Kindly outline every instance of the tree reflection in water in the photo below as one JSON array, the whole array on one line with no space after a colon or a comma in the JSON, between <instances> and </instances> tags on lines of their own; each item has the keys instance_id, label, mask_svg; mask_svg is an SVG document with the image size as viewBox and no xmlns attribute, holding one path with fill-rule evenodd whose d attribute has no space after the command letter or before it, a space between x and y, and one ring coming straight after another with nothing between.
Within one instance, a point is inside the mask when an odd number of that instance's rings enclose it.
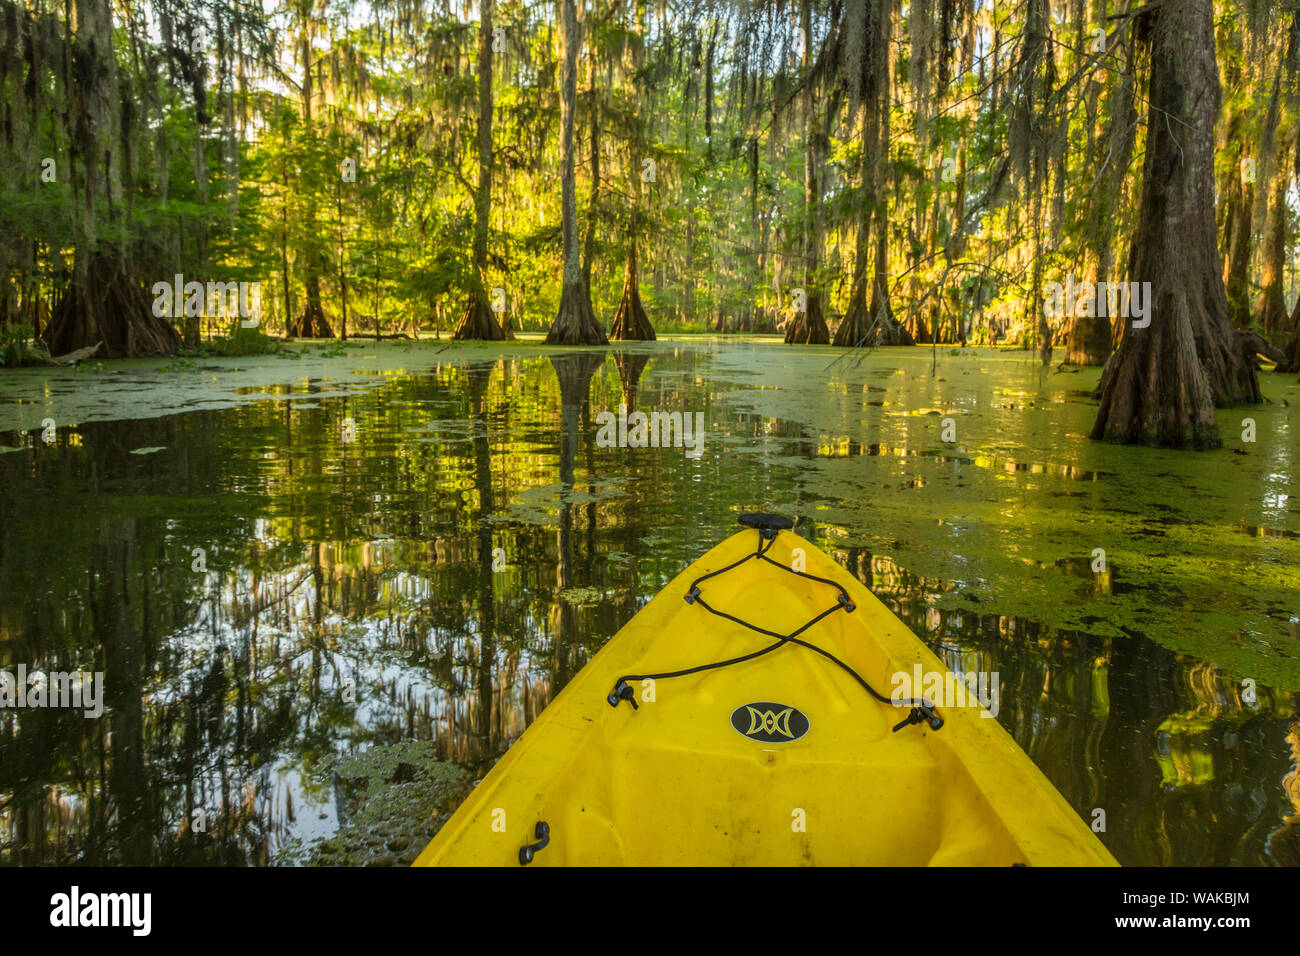
<instances>
[{"instance_id":1,"label":"tree reflection in water","mask_svg":"<svg viewBox=\"0 0 1300 956\"><path fill-rule=\"evenodd\" d=\"M436 755L482 774L596 650L684 565L732 530L735 510L758 507L795 514L800 532L838 557L956 670L1000 673L1002 722L1084 818L1104 807L1107 844L1123 863L1296 863L1300 798L1295 694L1260 685L1256 704L1242 700L1241 682L1208 661L1137 633L1104 637L988 607L952 609L971 582L916 574L896 559L915 535L881 506L933 482L990 474L1030 497L1046 482L1106 482L1102 468L983 461L967 448L924 454L918 416L879 417L900 399L874 371L813 403L803 421L764 415L759 390L738 390L734 370L701 375L702 355L665 342L606 351L512 355L390 377L381 388L346 397L318 395L322 382L267 388L263 402L146 420L93 423L61 430L58 444L0 456L0 667L104 670L107 711L99 721L54 709L0 712L0 860L17 863L271 863L287 842L333 834L352 808L332 758L382 744L423 740ZM597 448L593 410L615 410L620 402L641 410L706 409L710 437L702 460L675 449ZM1116 576L1115 596L1068 560L1057 573L1117 602L1140 594L1141 582ZM838 435L808 423L819 414L843 423ZM343 419L356 422L356 442L340 441ZM850 485L832 479L838 467L854 469ZM206 571L195 571L194 548L204 549Z\"/></svg>"}]
</instances>

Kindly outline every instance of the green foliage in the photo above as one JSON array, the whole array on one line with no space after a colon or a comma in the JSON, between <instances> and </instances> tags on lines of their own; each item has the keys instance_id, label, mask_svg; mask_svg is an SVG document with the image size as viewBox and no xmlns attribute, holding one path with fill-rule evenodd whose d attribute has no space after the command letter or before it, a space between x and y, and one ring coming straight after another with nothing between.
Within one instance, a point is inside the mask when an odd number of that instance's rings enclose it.
<instances>
[{"instance_id":1,"label":"green foliage","mask_svg":"<svg viewBox=\"0 0 1300 956\"><path fill-rule=\"evenodd\" d=\"M237 322L231 332L226 335L213 338L201 349L194 353L182 353L186 354L232 356L266 355L286 353L292 355L295 351L286 347L283 341L267 335L260 327L246 328Z\"/></svg>"},{"instance_id":2,"label":"green foliage","mask_svg":"<svg viewBox=\"0 0 1300 956\"><path fill-rule=\"evenodd\" d=\"M33 341L30 333L18 327L0 328L0 367L16 367L47 364L50 357L48 351L41 342Z\"/></svg>"},{"instance_id":3,"label":"green foliage","mask_svg":"<svg viewBox=\"0 0 1300 956\"><path fill-rule=\"evenodd\" d=\"M869 212L882 209L888 220L886 270L893 312L952 328L957 316L1022 342L1040 334L1032 313L1043 274L1084 273L1102 260L1122 272L1140 184L1143 63L1131 20L1112 3L1097 8L1110 39L1100 53L1092 48L1096 24L1055 16L1031 25L1037 5L868 5L891 16L891 67L880 120L889 125L888 149L867 145L857 97L869 41L854 33L844 5L812 0L808 60L790 47L794 12L724 2L630 9L601 1L588 3L576 98L578 232L598 319L610 322L622 293L629 243L637 241L642 298L656 327L698 331L769 330L788 313L791 289L812 283L832 318L846 310ZM166 75L180 64L142 24L165 8L147 1L142 15L120 26L115 50L120 84L130 104L121 210L92 197L102 241L123 239L147 284L174 277L261 282L266 330L280 335L317 294L334 334L447 332L479 285L470 261L477 176L478 23L458 8L378 5L359 21L354 3L296 5L269 14L246 6L201 5L171 24L179 38L226 37L194 52L194 74ZM492 55L493 165L486 285L506 291L506 318L517 331L543 331L556 315L561 279L558 32L551 7L501 1L494 12L505 43ZM84 198L66 93L51 65L62 61L62 48L47 50L42 67L16 61L0 74L0 92L22 118L0 156L12 173L0 183L0 326L43 322L72 275ZM1224 82L1222 145L1215 157L1221 197L1237 196L1242 158L1258 162L1257 206L1271 177L1290 174L1296 119L1293 64L1282 55L1290 12L1219 3L1217 45ZM815 272L804 275L804 231L816 225L823 239ZM821 143L816 204L805 199L805 158ZM225 354L271 346L223 335L207 347ZM1137 98L1136 115L1125 113L1125 82ZM880 188L868 193L864 170L876 168ZM65 34L56 8L47 39ZM23 48L24 35L3 46L6 57ZM804 85L812 84L811 113L805 116ZM45 159L54 161L55 178L42 178ZM1236 217L1258 224L1260 209Z\"/></svg>"}]
</instances>

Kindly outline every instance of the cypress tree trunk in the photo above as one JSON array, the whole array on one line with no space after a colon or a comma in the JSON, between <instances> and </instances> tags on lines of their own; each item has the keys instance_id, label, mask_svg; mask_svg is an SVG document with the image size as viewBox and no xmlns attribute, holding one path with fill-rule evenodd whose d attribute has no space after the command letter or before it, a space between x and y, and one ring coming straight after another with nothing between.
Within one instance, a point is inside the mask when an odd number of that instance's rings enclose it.
<instances>
[{"instance_id":1,"label":"cypress tree trunk","mask_svg":"<svg viewBox=\"0 0 1300 956\"><path fill-rule=\"evenodd\" d=\"M296 337L311 338L333 338L333 332L323 310L321 290L321 276L324 270L320 255L314 245L317 239L317 218L314 198L309 201L305 236L309 246L303 255L305 300L303 313L291 321L290 334ZM304 129L310 132L312 125L313 73L311 60L312 50L308 29L308 14L305 7L301 12L302 20L299 41L302 71L301 93ZM378 315L376 311L375 322L378 333Z\"/></svg>"},{"instance_id":2,"label":"cypress tree trunk","mask_svg":"<svg viewBox=\"0 0 1300 956\"><path fill-rule=\"evenodd\" d=\"M288 252L288 235L287 230L288 208L288 179L286 161L286 156L282 152L280 161L281 183L284 190L281 203L280 258L281 262L282 290L284 305L284 333L286 339L293 337L294 324L291 279Z\"/></svg>"},{"instance_id":3,"label":"cypress tree trunk","mask_svg":"<svg viewBox=\"0 0 1300 956\"><path fill-rule=\"evenodd\" d=\"M479 173L475 196L475 228L472 254L474 275L473 286L466 309L451 337L457 340L472 339L503 340L508 337L492 311L487 288L487 247L494 159L492 145L493 100L492 59L494 0L480 0L480 25L477 58L478 84L478 112L477 137Z\"/></svg>"},{"instance_id":4,"label":"cypress tree trunk","mask_svg":"<svg viewBox=\"0 0 1300 956\"><path fill-rule=\"evenodd\" d=\"M859 107L859 126L862 138L861 183L864 211L856 237L854 270L848 308L835 333L832 345L844 347L915 344L910 335L893 316L888 297L887 206L883 188L882 167L888 156L889 75L888 48L892 0L876 0L868 8L862 41L866 47L862 55L861 97ZM868 269L873 243L875 247L874 271Z\"/></svg>"},{"instance_id":5,"label":"cypress tree trunk","mask_svg":"<svg viewBox=\"0 0 1300 956\"><path fill-rule=\"evenodd\" d=\"M1185 0L1158 6L1145 15L1150 17L1151 68L1142 200L1128 265L1131 281L1150 281L1149 327L1127 329L1119 349L1103 372L1100 407L1091 437L1115 442L1185 448L1214 448L1221 444L1214 412L1215 405L1262 400L1254 365L1247 362L1228 316L1228 306L1215 240L1213 163L1214 131L1220 100L1212 17L1212 0Z\"/></svg>"},{"instance_id":6,"label":"cypress tree trunk","mask_svg":"<svg viewBox=\"0 0 1300 956\"><path fill-rule=\"evenodd\" d=\"M634 124L631 135L631 149L627 171L628 189L632 204L627 227L628 241L625 284L615 318L609 333L611 340L654 340L656 336L647 316L639 294L638 238L641 220L641 179L636 160L640 157L642 147L639 127ZM636 24L633 29L634 42L631 47L633 68L639 71L644 65L644 50L641 33L644 22L644 4L638 7Z\"/></svg>"},{"instance_id":7,"label":"cypress tree trunk","mask_svg":"<svg viewBox=\"0 0 1300 956\"><path fill-rule=\"evenodd\" d=\"M626 280L619 306L608 337L614 340L656 340L656 335L648 320L639 295L639 276L637 258L637 241L634 226L629 233L627 256Z\"/></svg>"},{"instance_id":8,"label":"cypress tree trunk","mask_svg":"<svg viewBox=\"0 0 1300 956\"><path fill-rule=\"evenodd\" d=\"M590 59L589 72L590 128L589 155L591 180L586 231L584 241L583 266L583 280L590 291L593 261L595 256L595 249L597 206L600 186L599 109L596 87L596 64L594 55Z\"/></svg>"},{"instance_id":9,"label":"cypress tree trunk","mask_svg":"<svg viewBox=\"0 0 1300 956\"><path fill-rule=\"evenodd\" d=\"M1298 298L1291 315L1290 322L1293 331L1290 341L1284 349L1285 357L1276 364L1274 371L1278 373L1293 373L1300 372L1300 298Z\"/></svg>"},{"instance_id":10,"label":"cypress tree trunk","mask_svg":"<svg viewBox=\"0 0 1300 956\"><path fill-rule=\"evenodd\" d=\"M1096 314L1092 316L1067 317L1064 341L1066 352L1065 362L1073 365L1090 366L1103 366L1111 351L1111 319L1109 315ZM1108 246L1101 251L1102 259L1096 263L1091 282L1105 281L1110 269L1110 250Z\"/></svg>"},{"instance_id":11,"label":"cypress tree trunk","mask_svg":"<svg viewBox=\"0 0 1300 956\"><path fill-rule=\"evenodd\" d=\"M337 266L337 279L339 287L340 305L340 338L346 342L348 335L347 321L348 317L348 287L346 269L345 245L342 234L342 225L344 218L342 199L342 181L341 176L336 182L336 214L339 228L336 234Z\"/></svg>"},{"instance_id":12,"label":"cypress tree trunk","mask_svg":"<svg viewBox=\"0 0 1300 956\"><path fill-rule=\"evenodd\" d=\"M290 334L295 337L310 338L333 338L333 331L324 313L322 303L320 276L321 269L318 258L312 254L307 254L306 276L304 280L305 294L304 312L292 320Z\"/></svg>"},{"instance_id":13,"label":"cypress tree trunk","mask_svg":"<svg viewBox=\"0 0 1300 956\"><path fill-rule=\"evenodd\" d=\"M73 147L74 189L77 195L73 276L54 309L44 341L55 356L103 342L103 354L110 356L168 355L180 348L180 336L169 322L153 314L152 300L123 240L128 228L123 202L122 173L124 145L122 141L121 100L113 42L112 16L108 0L76 0L76 43L71 45L74 82L68 83L66 123ZM100 207L107 210L107 222L99 222Z\"/></svg>"},{"instance_id":14,"label":"cypress tree trunk","mask_svg":"<svg viewBox=\"0 0 1300 956\"><path fill-rule=\"evenodd\" d=\"M1288 327L1288 315L1285 307L1283 287L1283 273L1286 257L1286 230L1289 213L1286 200L1286 195L1290 180L1290 170L1285 164L1279 163L1272 182L1266 220L1262 252L1261 289L1255 305L1255 320L1265 332L1281 332ZM1290 150L1282 149L1280 153L1287 154Z\"/></svg>"},{"instance_id":15,"label":"cypress tree trunk","mask_svg":"<svg viewBox=\"0 0 1300 956\"><path fill-rule=\"evenodd\" d=\"M1226 290L1230 321L1238 327L1244 327L1250 323L1249 270L1251 254L1254 196L1254 184L1241 182L1241 149L1238 153L1238 164L1235 170L1236 185L1235 204L1229 211L1230 230Z\"/></svg>"},{"instance_id":16,"label":"cypress tree trunk","mask_svg":"<svg viewBox=\"0 0 1300 956\"><path fill-rule=\"evenodd\" d=\"M576 4L585 0L562 0L561 33L563 56L561 90L561 152L563 249L564 259L562 292L558 313L547 335L546 344L608 344L607 336L594 316L588 287L582 275L577 227L574 138L577 56L583 42Z\"/></svg>"},{"instance_id":17,"label":"cypress tree trunk","mask_svg":"<svg viewBox=\"0 0 1300 956\"><path fill-rule=\"evenodd\" d=\"M906 327L895 318L889 293L888 229L889 223L887 199L884 189L884 168L888 160L891 127L890 114L892 101L891 56L894 0L878 0L874 10L878 31L878 45L874 57L877 91L878 144L876 148L875 188L878 192L875 220L875 261L870 310L878 328L889 330L881 344L914 345L915 341Z\"/></svg>"},{"instance_id":18,"label":"cypress tree trunk","mask_svg":"<svg viewBox=\"0 0 1300 956\"><path fill-rule=\"evenodd\" d=\"M784 341L788 344L829 344L830 336L823 312L818 272L821 237L819 172L822 134L819 126L811 76L811 12L809 0L803 0L801 21L804 37L805 84L802 96L802 103L805 137L805 178L804 241L803 245L805 309L796 313L787 329Z\"/></svg>"},{"instance_id":19,"label":"cypress tree trunk","mask_svg":"<svg viewBox=\"0 0 1300 956\"><path fill-rule=\"evenodd\" d=\"M895 317L889 297L888 272L888 254L887 233L889 225L887 210L882 199L882 206L877 209L875 219L876 241L875 261L870 310L877 328L883 334L879 344L911 346L916 344L906 327Z\"/></svg>"}]
</instances>

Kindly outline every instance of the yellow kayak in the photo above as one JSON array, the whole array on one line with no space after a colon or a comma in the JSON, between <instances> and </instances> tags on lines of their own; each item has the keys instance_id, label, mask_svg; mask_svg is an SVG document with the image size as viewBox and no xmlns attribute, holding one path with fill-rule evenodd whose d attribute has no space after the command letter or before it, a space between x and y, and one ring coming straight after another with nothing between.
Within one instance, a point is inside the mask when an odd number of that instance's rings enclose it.
<instances>
[{"instance_id":1,"label":"yellow kayak","mask_svg":"<svg viewBox=\"0 0 1300 956\"><path fill-rule=\"evenodd\" d=\"M688 567L611 639L525 731L419 856L415 865L990 865L1116 865L1114 858L979 700L990 681L961 683L868 589L776 515L743 515L743 529Z\"/></svg>"}]
</instances>

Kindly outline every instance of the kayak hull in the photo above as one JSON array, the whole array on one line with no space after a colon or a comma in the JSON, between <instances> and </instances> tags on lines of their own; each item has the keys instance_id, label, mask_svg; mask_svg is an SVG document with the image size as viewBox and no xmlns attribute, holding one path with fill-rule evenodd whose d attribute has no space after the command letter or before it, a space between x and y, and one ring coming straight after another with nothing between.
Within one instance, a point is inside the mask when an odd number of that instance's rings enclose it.
<instances>
[{"instance_id":1,"label":"kayak hull","mask_svg":"<svg viewBox=\"0 0 1300 956\"><path fill-rule=\"evenodd\" d=\"M840 660L888 698L901 678L952 673L870 591L811 543L784 530L765 542L758 531L742 531L718 545L681 573L604 646L511 747L416 860L416 865L520 865L520 849L540 842L538 822L545 822L546 844L532 852L528 865L877 865L1117 865L1109 852L988 711L958 681L947 680L956 702L936 701L944 725L936 731L923 722L892 730L910 711L875 700L850 672L811 648L788 642L749 660L681 676L628 681L637 703L607 700L621 676L662 674L751 654L776 643L776 639L684 599L696 578L741 563L699 584L707 606L779 635L788 635L821 612L836 608L798 636ZM852 610L837 606L838 587L847 593ZM744 559L762 546L769 561ZM831 584L786 571L798 568Z\"/></svg>"}]
</instances>

